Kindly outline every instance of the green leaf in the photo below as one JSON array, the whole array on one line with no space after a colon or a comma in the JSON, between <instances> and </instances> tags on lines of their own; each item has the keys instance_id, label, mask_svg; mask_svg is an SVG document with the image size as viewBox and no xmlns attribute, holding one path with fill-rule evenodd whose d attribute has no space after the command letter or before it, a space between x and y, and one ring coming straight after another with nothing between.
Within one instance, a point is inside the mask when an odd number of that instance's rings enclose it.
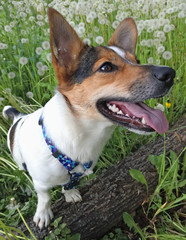
<instances>
[{"instance_id":1,"label":"green leaf","mask_svg":"<svg viewBox=\"0 0 186 240\"><path fill-rule=\"evenodd\" d=\"M143 184L145 184L147 190L148 192L148 187L147 182L144 175L143 174L143 173L138 170L134 169L130 169L129 172L132 178L133 178Z\"/></svg>"},{"instance_id":2,"label":"green leaf","mask_svg":"<svg viewBox=\"0 0 186 240\"><path fill-rule=\"evenodd\" d=\"M62 231L58 228L57 227L54 231L55 236L56 235L59 235L61 232Z\"/></svg>"},{"instance_id":3,"label":"green leaf","mask_svg":"<svg viewBox=\"0 0 186 240\"><path fill-rule=\"evenodd\" d=\"M131 216L131 215L126 212L124 212L123 215L123 219L124 221L130 229L130 231L133 227L134 228L134 232L139 234L141 236L142 240L145 240L145 237L142 231L135 222Z\"/></svg>"},{"instance_id":4,"label":"green leaf","mask_svg":"<svg viewBox=\"0 0 186 240\"><path fill-rule=\"evenodd\" d=\"M75 234L72 236L71 236L70 240L80 240L81 239L81 235L78 233L76 234Z\"/></svg>"},{"instance_id":5,"label":"green leaf","mask_svg":"<svg viewBox=\"0 0 186 240\"><path fill-rule=\"evenodd\" d=\"M60 220L61 222L62 217L60 217L56 219L55 220L51 225L55 227L56 229L58 227Z\"/></svg>"},{"instance_id":6,"label":"green leaf","mask_svg":"<svg viewBox=\"0 0 186 240\"><path fill-rule=\"evenodd\" d=\"M162 154L158 156L154 155L150 155L148 156L148 160L154 165L155 165L158 171L159 174L160 172L162 161L163 158L164 160L164 155Z\"/></svg>"}]
</instances>

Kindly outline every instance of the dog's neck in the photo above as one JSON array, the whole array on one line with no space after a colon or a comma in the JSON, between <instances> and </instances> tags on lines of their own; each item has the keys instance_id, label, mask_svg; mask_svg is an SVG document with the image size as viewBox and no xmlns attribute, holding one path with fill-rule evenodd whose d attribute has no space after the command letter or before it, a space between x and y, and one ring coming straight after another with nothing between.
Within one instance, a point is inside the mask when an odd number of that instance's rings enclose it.
<instances>
[{"instance_id":1,"label":"dog's neck","mask_svg":"<svg viewBox=\"0 0 186 240\"><path fill-rule=\"evenodd\" d=\"M90 161L95 161L99 157L106 142L110 137L113 131L113 125L107 121L100 121L81 118L76 118L72 113L63 95L57 91L53 98L46 104L43 110L43 117L46 130L48 135L52 140L58 149L66 154L74 160L78 160L79 162L84 163Z\"/></svg>"}]
</instances>

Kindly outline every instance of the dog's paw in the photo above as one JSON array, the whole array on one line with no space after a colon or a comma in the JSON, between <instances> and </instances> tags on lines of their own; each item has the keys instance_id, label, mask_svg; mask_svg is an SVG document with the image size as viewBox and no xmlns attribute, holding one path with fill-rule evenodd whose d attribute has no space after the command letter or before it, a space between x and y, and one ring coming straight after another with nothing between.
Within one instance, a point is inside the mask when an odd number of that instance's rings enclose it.
<instances>
[{"instance_id":1,"label":"dog's paw","mask_svg":"<svg viewBox=\"0 0 186 240\"><path fill-rule=\"evenodd\" d=\"M63 189L62 191L64 194L66 202L78 202L82 201L82 198L80 193L77 189L65 190Z\"/></svg>"},{"instance_id":2,"label":"dog's paw","mask_svg":"<svg viewBox=\"0 0 186 240\"><path fill-rule=\"evenodd\" d=\"M36 226L40 228L41 229L43 229L43 227L47 227L49 224L52 218L54 217L52 212L50 208L47 209L39 211L36 211L35 215L33 219L34 223L35 221Z\"/></svg>"},{"instance_id":3,"label":"dog's paw","mask_svg":"<svg viewBox=\"0 0 186 240\"><path fill-rule=\"evenodd\" d=\"M87 176L93 173L93 170L89 169L87 169L84 173L85 176Z\"/></svg>"}]
</instances>

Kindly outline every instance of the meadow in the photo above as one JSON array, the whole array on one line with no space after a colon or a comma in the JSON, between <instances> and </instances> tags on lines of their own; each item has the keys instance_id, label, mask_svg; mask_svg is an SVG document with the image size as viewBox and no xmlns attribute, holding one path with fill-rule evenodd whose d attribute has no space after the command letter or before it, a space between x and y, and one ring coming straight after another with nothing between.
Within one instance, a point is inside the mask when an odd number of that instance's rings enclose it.
<instances>
[{"instance_id":1,"label":"meadow","mask_svg":"<svg viewBox=\"0 0 186 240\"><path fill-rule=\"evenodd\" d=\"M57 83L51 61L51 53L49 41L49 27L47 13L47 8L52 7L60 12L88 45L106 45L115 29L124 18L133 17L137 25L138 31L138 40L136 54L141 64L168 65L176 70L176 76L174 86L165 98L148 100L148 104L152 107L163 108L170 124L174 124L180 117L186 117L186 83L185 44L186 40L185 29L186 4L184 0L100 0L64 0L21 0L17 1L7 0L0 0L0 112L5 105L11 105L23 112L29 113L44 105L52 96ZM173 152L170 159L163 158L161 163L165 165L165 169L159 178L156 195L150 202L148 218L150 224L141 228L134 223L131 232L140 239L159 239L166 240L171 239L178 240L186 239L186 227L183 222L186 217L183 206L186 200L184 192L186 183L186 155L184 151L177 156ZM3 233L8 237L12 236L16 239L28 239L24 236L16 237L11 233L21 220L33 215L36 207L36 197L30 177L24 172L19 170L13 161L6 144L6 136L10 123L0 115L0 240ZM131 133L118 126L100 158L95 173L88 178L94 177L105 169L111 166L141 146L156 138L157 134L145 137ZM120 228L109 234L103 239L129 239ZM172 208L179 205L179 211L161 211L166 198L166 203L172 203ZM53 202L61 196L61 188L55 188L51 193ZM166 187L162 182L168 174L174 177L174 184L169 176L166 182ZM50 239L70 239L68 230L67 236L52 238ZM167 193L167 186L171 187ZM164 193L163 198L160 192ZM30 239L34 239L33 235Z\"/></svg>"}]
</instances>

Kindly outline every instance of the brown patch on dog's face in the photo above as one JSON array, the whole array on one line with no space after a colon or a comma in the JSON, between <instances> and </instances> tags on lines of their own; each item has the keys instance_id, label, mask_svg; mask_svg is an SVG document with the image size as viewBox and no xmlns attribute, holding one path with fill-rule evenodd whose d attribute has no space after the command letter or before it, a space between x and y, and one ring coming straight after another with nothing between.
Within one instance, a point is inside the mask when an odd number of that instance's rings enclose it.
<instances>
[{"instance_id":1,"label":"brown patch on dog's face","mask_svg":"<svg viewBox=\"0 0 186 240\"><path fill-rule=\"evenodd\" d=\"M131 97L130 89L136 81L142 82L144 79L144 71L136 63L135 56L131 54L127 54L129 60L135 64L135 65L130 64L122 58L111 49L99 46L94 51L96 55L95 59L97 59L93 65L92 64L92 69L89 69L89 76L83 80L80 84L76 83L76 79L73 80L74 84L69 87L68 89L60 88L59 89L68 99L75 112L81 116L84 114L88 117L93 118L91 117L98 118L102 117L98 112L95 106L98 99L108 97L113 98L122 97L128 99L132 98ZM74 76L71 77L74 78Z\"/></svg>"}]
</instances>

